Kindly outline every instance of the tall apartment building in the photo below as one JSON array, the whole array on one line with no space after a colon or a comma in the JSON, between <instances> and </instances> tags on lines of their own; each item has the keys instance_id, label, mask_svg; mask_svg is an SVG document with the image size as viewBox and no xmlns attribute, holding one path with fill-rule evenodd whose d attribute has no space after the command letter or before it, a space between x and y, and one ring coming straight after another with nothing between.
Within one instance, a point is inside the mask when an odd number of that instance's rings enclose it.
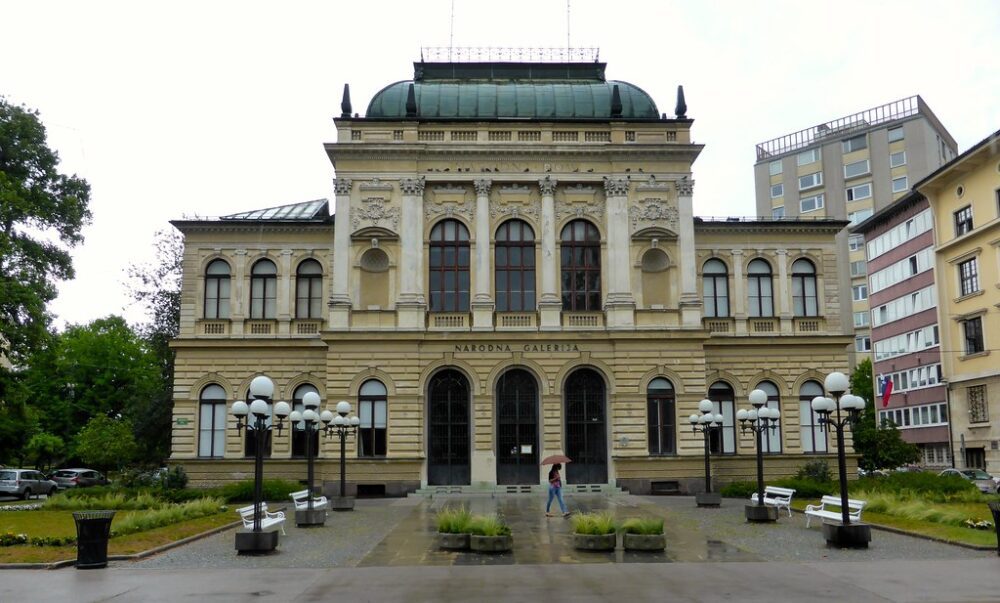
<instances>
[{"instance_id":1,"label":"tall apartment building","mask_svg":"<svg viewBox=\"0 0 1000 603\"><path fill-rule=\"evenodd\" d=\"M838 218L857 224L906 195L914 183L955 157L957 145L920 96L913 96L766 141L756 146L755 187L757 211L760 216ZM850 269L841 271L840 298L853 302L841 304L845 325L853 322L855 335L853 364L869 353L871 346L866 262L862 234L850 236L846 231L839 235Z\"/></svg>"}]
</instances>

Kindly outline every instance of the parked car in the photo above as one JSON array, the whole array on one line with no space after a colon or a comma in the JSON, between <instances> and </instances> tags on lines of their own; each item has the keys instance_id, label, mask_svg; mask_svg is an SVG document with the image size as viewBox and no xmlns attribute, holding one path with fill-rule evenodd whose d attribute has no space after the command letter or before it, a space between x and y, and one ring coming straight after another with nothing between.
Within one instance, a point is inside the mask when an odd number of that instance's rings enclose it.
<instances>
[{"instance_id":1,"label":"parked car","mask_svg":"<svg viewBox=\"0 0 1000 603\"><path fill-rule=\"evenodd\" d=\"M980 469L964 469L960 470L952 468L948 468L940 472L939 475L957 475L973 482L980 491L984 493L1000 493L1000 489L995 478L986 472Z\"/></svg>"},{"instance_id":2,"label":"parked car","mask_svg":"<svg viewBox=\"0 0 1000 603\"><path fill-rule=\"evenodd\" d=\"M57 486L61 489L102 485L107 485L109 482L105 476L99 472L95 470L83 468L73 468L71 469L61 469L55 472L52 477Z\"/></svg>"},{"instance_id":3,"label":"parked car","mask_svg":"<svg viewBox=\"0 0 1000 603\"><path fill-rule=\"evenodd\" d=\"M30 496L43 494L50 495L57 490L57 485L54 481L47 479L40 471L24 469L1 469L0 474L0 495L12 495L27 500Z\"/></svg>"}]
</instances>

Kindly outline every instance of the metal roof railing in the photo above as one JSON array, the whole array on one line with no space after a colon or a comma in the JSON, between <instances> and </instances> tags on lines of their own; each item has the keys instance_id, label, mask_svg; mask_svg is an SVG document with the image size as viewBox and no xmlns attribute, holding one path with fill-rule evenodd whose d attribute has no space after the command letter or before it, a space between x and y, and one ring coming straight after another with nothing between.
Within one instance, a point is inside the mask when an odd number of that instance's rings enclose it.
<instances>
[{"instance_id":1,"label":"metal roof railing","mask_svg":"<svg viewBox=\"0 0 1000 603\"><path fill-rule=\"evenodd\" d=\"M599 62L599 47L583 48L542 48L488 47L421 47L421 62L468 63L573 63L583 62L590 63Z\"/></svg>"}]
</instances>

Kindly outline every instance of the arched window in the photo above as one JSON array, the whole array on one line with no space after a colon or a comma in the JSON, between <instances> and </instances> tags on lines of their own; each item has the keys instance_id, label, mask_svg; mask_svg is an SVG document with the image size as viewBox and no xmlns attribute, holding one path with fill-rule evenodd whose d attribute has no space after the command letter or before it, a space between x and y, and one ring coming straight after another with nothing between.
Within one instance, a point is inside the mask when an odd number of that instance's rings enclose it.
<instances>
[{"instance_id":1,"label":"arched window","mask_svg":"<svg viewBox=\"0 0 1000 603\"><path fill-rule=\"evenodd\" d=\"M313 259L308 259L301 262L298 266L296 274L296 319L317 319L322 317L322 268L319 262Z\"/></svg>"},{"instance_id":2,"label":"arched window","mask_svg":"<svg viewBox=\"0 0 1000 603\"><path fill-rule=\"evenodd\" d=\"M563 228L561 236L561 258L562 302L563 310L572 311L599 311L601 307L600 233L594 225L584 220L574 220Z\"/></svg>"},{"instance_id":3,"label":"arched window","mask_svg":"<svg viewBox=\"0 0 1000 603\"><path fill-rule=\"evenodd\" d=\"M251 430L244 430L244 453L246 457L255 457L256 445L256 433ZM272 431L268 430L264 435L263 457L268 458L271 456L272 444ZM274 400L267 405L267 415L265 419L265 425L269 427L272 423L272 413ZM248 405L253 401L248 390L244 399ZM250 413L245 420L254 422L256 418Z\"/></svg>"},{"instance_id":4,"label":"arched window","mask_svg":"<svg viewBox=\"0 0 1000 603\"><path fill-rule=\"evenodd\" d=\"M775 430L769 429L761 435L762 452L766 453L776 454L782 452L781 427L782 423L788 419L781 417L781 422ZM765 406L770 409L776 409L780 412L780 397L778 389L775 384L769 381L763 381L757 385L757 389L760 389L766 393L768 397Z\"/></svg>"},{"instance_id":5,"label":"arched window","mask_svg":"<svg viewBox=\"0 0 1000 603\"><path fill-rule=\"evenodd\" d=\"M728 277L726 265L720 259L709 259L703 266L703 285L704 313L706 317L729 317L728 289Z\"/></svg>"},{"instance_id":6,"label":"arched window","mask_svg":"<svg viewBox=\"0 0 1000 603\"><path fill-rule=\"evenodd\" d=\"M747 271L748 275L748 290L749 304L748 313L750 317L774 317L772 279L772 272L770 264L762 259L754 259L749 263Z\"/></svg>"},{"instance_id":7,"label":"arched window","mask_svg":"<svg viewBox=\"0 0 1000 603\"><path fill-rule=\"evenodd\" d=\"M647 411L649 450L650 454L676 454L675 416L675 396L672 384L666 378L655 378L649 384L647 390Z\"/></svg>"},{"instance_id":8,"label":"arched window","mask_svg":"<svg viewBox=\"0 0 1000 603\"><path fill-rule=\"evenodd\" d=\"M250 319L274 319L276 315L276 280L277 272L275 264L267 259L261 259L254 264L251 271L251 298Z\"/></svg>"},{"instance_id":9,"label":"arched window","mask_svg":"<svg viewBox=\"0 0 1000 603\"><path fill-rule=\"evenodd\" d=\"M297 457L304 458L306 455L306 440L307 434L305 430L305 423L302 421L291 425L292 448L291 453L292 457ZM293 395L292 409L301 412L305 410L303 399L306 393L312 392L319 393L316 387L310 384L303 384L296 388ZM312 435L313 438L312 447L314 455L318 456L319 450L319 433L314 431ZM321 412L321 408L316 411Z\"/></svg>"},{"instance_id":10,"label":"arched window","mask_svg":"<svg viewBox=\"0 0 1000 603\"><path fill-rule=\"evenodd\" d=\"M377 380L368 380L363 383L359 391L358 406L360 421L358 434L359 448L359 456L366 457L385 456L387 449L387 390L383 383Z\"/></svg>"},{"instance_id":11,"label":"arched window","mask_svg":"<svg viewBox=\"0 0 1000 603\"><path fill-rule=\"evenodd\" d=\"M824 395L823 387L817 381L805 381L800 388L799 400L802 448L804 453L824 453L828 451L826 434L819 422L819 415L812 411L811 403L813 398Z\"/></svg>"},{"instance_id":12,"label":"arched window","mask_svg":"<svg viewBox=\"0 0 1000 603\"><path fill-rule=\"evenodd\" d=\"M451 219L442 221L435 225L431 232L429 245L430 257L429 268L430 312L469 312L470 271L470 251L468 230L461 222Z\"/></svg>"},{"instance_id":13,"label":"arched window","mask_svg":"<svg viewBox=\"0 0 1000 603\"><path fill-rule=\"evenodd\" d=\"M796 317L811 316L818 316L818 306L817 291L816 270L812 262L806 259L799 259L792 263L792 286L794 313Z\"/></svg>"},{"instance_id":14,"label":"arched window","mask_svg":"<svg viewBox=\"0 0 1000 603\"><path fill-rule=\"evenodd\" d=\"M709 390L708 399L712 401L714 408L713 413L722 414L724 419L721 431L714 428L710 433L710 444L711 452L717 454L736 454L735 423L735 399L733 388L727 382L719 381L712 384Z\"/></svg>"},{"instance_id":15,"label":"arched window","mask_svg":"<svg viewBox=\"0 0 1000 603\"><path fill-rule=\"evenodd\" d=\"M500 225L495 234L495 272L496 312L516 312L533 311L535 307L535 255L534 232L526 222L519 220L510 220Z\"/></svg>"},{"instance_id":16,"label":"arched window","mask_svg":"<svg viewBox=\"0 0 1000 603\"><path fill-rule=\"evenodd\" d=\"M224 456L227 406L225 390L217 384L211 384L202 389L199 400L199 436L198 453L200 457L209 457L220 458Z\"/></svg>"},{"instance_id":17,"label":"arched window","mask_svg":"<svg viewBox=\"0 0 1000 603\"><path fill-rule=\"evenodd\" d=\"M209 263L206 269L205 282L204 319L228 319L230 315L230 265L222 259L216 259Z\"/></svg>"}]
</instances>

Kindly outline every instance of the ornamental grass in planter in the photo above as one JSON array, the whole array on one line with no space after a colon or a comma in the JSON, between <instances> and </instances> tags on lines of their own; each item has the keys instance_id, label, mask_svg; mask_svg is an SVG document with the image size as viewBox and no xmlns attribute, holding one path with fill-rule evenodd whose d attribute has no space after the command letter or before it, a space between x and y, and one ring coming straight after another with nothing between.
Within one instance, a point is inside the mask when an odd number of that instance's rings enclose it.
<instances>
[{"instance_id":1,"label":"ornamental grass in planter","mask_svg":"<svg viewBox=\"0 0 1000 603\"><path fill-rule=\"evenodd\" d=\"M468 525L469 536L469 548L474 551L483 552L503 552L511 550L512 546L511 530L500 515L473 515Z\"/></svg>"},{"instance_id":2,"label":"ornamental grass in planter","mask_svg":"<svg viewBox=\"0 0 1000 603\"><path fill-rule=\"evenodd\" d=\"M600 513L585 513L572 516L573 535L575 548L583 550L608 551L616 548L617 541L616 526L613 516L607 512Z\"/></svg>"},{"instance_id":3,"label":"ornamental grass in planter","mask_svg":"<svg viewBox=\"0 0 1000 603\"><path fill-rule=\"evenodd\" d=\"M660 518L632 518L627 520L622 524L623 536L623 547L627 550L652 551L665 550L665 537L663 532L664 520Z\"/></svg>"},{"instance_id":4,"label":"ornamental grass in planter","mask_svg":"<svg viewBox=\"0 0 1000 603\"><path fill-rule=\"evenodd\" d=\"M470 537L469 528L472 516L467 507L461 506L456 507L448 506L437 513L438 540L440 548L452 550L461 550L469 548Z\"/></svg>"}]
</instances>

